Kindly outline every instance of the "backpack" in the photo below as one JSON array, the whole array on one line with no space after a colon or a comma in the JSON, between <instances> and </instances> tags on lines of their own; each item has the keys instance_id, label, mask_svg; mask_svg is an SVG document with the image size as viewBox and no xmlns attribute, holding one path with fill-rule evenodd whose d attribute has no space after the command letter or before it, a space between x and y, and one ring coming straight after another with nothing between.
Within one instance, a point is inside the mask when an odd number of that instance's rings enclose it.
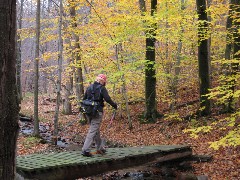
<instances>
[{"instance_id":1,"label":"backpack","mask_svg":"<svg viewBox=\"0 0 240 180\"><path fill-rule=\"evenodd\" d=\"M90 87L91 95L91 97L82 101L81 104L81 108L80 108L82 113L84 113L90 117L96 117L98 110L98 108L100 104L99 99L101 91L101 87L103 86L99 85L97 86L95 90L93 83ZM100 88L98 99L95 99L96 95L95 96L96 89L97 89Z\"/></svg>"}]
</instances>

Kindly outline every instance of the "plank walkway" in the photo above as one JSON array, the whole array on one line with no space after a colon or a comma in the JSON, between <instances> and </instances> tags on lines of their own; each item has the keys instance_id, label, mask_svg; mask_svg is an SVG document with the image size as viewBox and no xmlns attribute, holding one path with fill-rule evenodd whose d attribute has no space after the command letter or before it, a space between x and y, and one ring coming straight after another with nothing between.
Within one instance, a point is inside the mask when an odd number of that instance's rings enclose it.
<instances>
[{"instance_id":1,"label":"plank walkway","mask_svg":"<svg viewBox=\"0 0 240 180\"><path fill-rule=\"evenodd\" d=\"M187 157L192 155L192 151L189 146L181 145L160 145L158 146L128 147L129 148L108 148L106 155L95 155L92 157L83 157L80 151L70 151L57 153L43 154L35 154L17 157L17 172L21 175L26 179L51 180L73 180L78 178L90 176L110 171L129 167L139 165L153 161L162 162Z\"/></svg>"}]
</instances>

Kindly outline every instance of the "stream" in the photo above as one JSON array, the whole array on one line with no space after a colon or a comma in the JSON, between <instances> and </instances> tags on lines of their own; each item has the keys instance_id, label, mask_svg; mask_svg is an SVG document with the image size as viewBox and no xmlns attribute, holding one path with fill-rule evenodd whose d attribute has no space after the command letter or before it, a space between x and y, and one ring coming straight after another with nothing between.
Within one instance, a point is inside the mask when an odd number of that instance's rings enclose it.
<instances>
[{"instance_id":1,"label":"stream","mask_svg":"<svg viewBox=\"0 0 240 180\"><path fill-rule=\"evenodd\" d=\"M19 126L20 124L20 132L18 133L25 135L29 135L29 136L33 134L34 130L34 123L31 118L25 117L20 117ZM50 125L46 124L40 124L39 127L39 131L40 135L45 142L47 143L51 143L52 135L51 128L50 130ZM65 140L67 139L63 139L62 137L59 137L57 142L57 146L61 148L66 148L71 144Z\"/></svg>"}]
</instances>

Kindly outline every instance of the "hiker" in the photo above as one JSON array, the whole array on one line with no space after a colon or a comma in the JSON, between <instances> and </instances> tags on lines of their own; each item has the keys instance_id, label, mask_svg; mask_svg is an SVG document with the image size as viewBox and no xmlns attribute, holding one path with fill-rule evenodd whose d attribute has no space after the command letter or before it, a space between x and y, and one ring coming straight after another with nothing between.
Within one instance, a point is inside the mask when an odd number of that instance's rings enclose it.
<instances>
[{"instance_id":1,"label":"hiker","mask_svg":"<svg viewBox=\"0 0 240 180\"><path fill-rule=\"evenodd\" d=\"M93 142L95 140L97 152L97 154L105 154L106 152L102 144L102 141L100 137L100 127L103 115L104 100L108 103L115 109L117 109L117 104L114 102L112 100L108 93L108 92L105 86L107 78L105 74L100 74L96 77L96 81L88 87L84 95L83 101L92 97L92 88L94 91L94 98L95 100L96 98L99 103L96 115L94 117L87 115L87 117L89 121L90 126L83 146L82 149L82 155L84 156L91 157L92 155L90 149Z\"/></svg>"}]
</instances>

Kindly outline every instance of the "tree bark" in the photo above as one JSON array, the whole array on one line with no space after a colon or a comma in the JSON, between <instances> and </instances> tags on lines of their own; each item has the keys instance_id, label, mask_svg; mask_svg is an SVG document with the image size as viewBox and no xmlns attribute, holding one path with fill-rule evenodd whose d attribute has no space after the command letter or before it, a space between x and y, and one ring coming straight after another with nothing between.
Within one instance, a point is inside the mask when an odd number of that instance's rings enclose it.
<instances>
[{"instance_id":1,"label":"tree bark","mask_svg":"<svg viewBox=\"0 0 240 180\"><path fill-rule=\"evenodd\" d=\"M232 28L233 24L233 16L232 18L233 10L233 6L230 2L228 15L226 25L226 33L227 31L226 39L225 56L225 60L230 60L233 55L233 40L232 36L233 32ZM226 79L227 78L231 75L231 63L224 63L222 68L222 72ZM222 111L225 112L230 112L232 111L231 106L230 99L223 103L223 107ZM223 84L221 85L228 87L228 81L227 83L224 79L221 83ZM229 91L230 90L229 87L226 91ZM226 96L227 92L225 94Z\"/></svg>"},{"instance_id":2,"label":"tree bark","mask_svg":"<svg viewBox=\"0 0 240 180\"><path fill-rule=\"evenodd\" d=\"M155 60L155 41L156 41L155 37L156 33L155 32L156 28L156 24L153 24L151 28L146 34L150 34L146 37L146 56L145 73L145 113L144 118L146 122L156 122L157 113L156 106L156 79ZM151 0L151 17L152 15L153 17L157 7L157 0Z\"/></svg>"},{"instance_id":3,"label":"tree bark","mask_svg":"<svg viewBox=\"0 0 240 180\"><path fill-rule=\"evenodd\" d=\"M209 62L209 72L210 80L212 75L211 64L212 59L211 56L211 43L212 45L211 41L212 43L212 37L210 33L210 37L208 39L208 52L209 52L208 54L209 58L208 56ZM207 8L209 9L212 5L212 0L207 0ZM211 17L210 11L208 14L208 21L211 25L212 18ZM212 86L211 84L211 80L210 82L210 86Z\"/></svg>"},{"instance_id":4,"label":"tree bark","mask_svg":"<svg viewBox=\"0 0 240 180\"><path fill-rule=\"evenodd\" d=\"M75 43L75 44L73 48L75 65L76 65L75 69L75 73L74 78L75 76L76 91L77 99L79 104L78 104L80 107L80 101L81 101L84 94L83 78L82 69L82 65L80 53L81 49L80 48L79 38L75 32L72 33ZM76 14L75 6L71 6L70 8L70 12L72 20L72 25L73 29L77 29Z\"/></svg>"},{"instance_id":5,"label":"tree bark","mask_svg":"<svg viewBox=\"0 0 240 180\"><path fill-rule=\"evenodd\" d=\"M15 178L16 145L19 127L18 122L19 105L18 100L16 81L16 0L2 0L0 3L0 179L7 180L11 180Z\"/></svg>"},{"instance_id":6,"label":"tree bark","mask_svg":"<svg viewBox=\"0 0 240 180\"><path fill-rule=\"evenodd\" d=\"M206 9L206 0L197 0L196 2L197 6L198 18L199 22L198 33L198 44L199 42L198 51L198 61L199 69L200 89L200 112L199 110L200 115L209 115L211 111L210 101L206 95L209 93L210 86L209 67L209 56L208 39L204 36L207 34L208 28L208 19Z\"/></svg>"},{"instance_id":7,"label":"tree bark","mask_svg":"<svg viewBox=\"0 0 240 180\"><path fill-rule=\"evenodd\" d=\"M72 114L72 107L70 99L70 97L73 91L73 72L71 69L71 73L70 71L66 76L67 76L67 81L65 85L64 96L64 107L63 105L64 110L64 114L68 115ZM65 41L66 44L69 44L69 50L68 48L66 49L68 52L71 51L71 43L69 38L66 38ZM67 63L69 67L71 67L73 62L72 57L71 55L67 60Z\"/></svg>"},{"instance_id":8,"label":"tree bark","mask_svg":"<svg viewBox=\"0 0 240 180\"><path fill-rule=\"evenodd\" d=\"M19 102L21 102L22 98L22 93L21 76L21 38L19 32L17 35L17 44L16 42L17 46L17 71L16 69L17 73L17 88L18 92ZM23 6L24 0L21 0L20 3L20 10L18 22L18 29L20 30L22 29L22 25L23 11Z\"/></svg>"},{"instance_id":9,"label":"tree bark","mask_svg":"<svg viewBox=\"0 0 240 180\"><path fill-rule=\"evenodd\" d=\"M149 35L146 39L146 56L145 58L147 62L146 61L145 68L145 107L144 118L144 122L155 122L156 120L157 113L156 106L156 80L155 73L156 75L154 64L155 66L155 36L155 30L156 26L155 26L145 33L146 35L149 34ZM139 0L139 4L142 15L143 16L145 15L146 11L146 1L144 0ZM151 16L153 16L156 9L157 4L157 0L151 0Z\"/></svg>"},{"instance_id":10,"label":"tree bark","mask_svg":"<svg viewBox=\"0 0 240 180\"><path fill-rule=\"evenodd\" d=\"M228 16L226 24L226 29L227 33L226 40L225 58L226 60L230 60L231 56L232 45L231 36L232 31L231 30L232 24L232 20L231 16L232 12L233 8L232 10L232 5L230 4ZM228 68L228 66L224 66L223 69L224 72L225 70L224 74L227 75L228 73L226 72Z\"/></svg>"},{"instance_id":11,"label":"tree bark","mask_svg":"<svg viewBox=\"0 0 240 180\"><path fill-rule=\"evenodd\" d=\"M68 81L69 82L66 82L65 98L64 99L64 114L67 115L71 115L72 113L72 106L70 100L70 98L72 90L72 83ZM69 77L68 79L70 79Z\"/></svg>"},{"instance_id":12,"label":"tree bark","mask_svg":"<svg viewBox=\"0 0 240 180\"><path fill-rule=\"evenodd\" d=\"M61 88L62 74L62 70L63 52L63 47L62 30L62 25L63 7L62 0L59 0L60 4L59 10L60 12L59 22L58 33L58 40L59 38L58 48L59 52L58 53L58 73L57 86L57 90L56 105L54 117L54 129L53 136L52 141L53 139L53 144L57 145L58 127L59 111L61 95Z\"/></svg>"},{"instance_id":13,"label":"tree bark","mask_svg":"<svg viewBox=\"0 0 240 180\"><path fill-rule=\"evenodd\" d=\"M181 21L180 26L180 34L178 44L177 52L176 57L176 61L174 71L175 74L174 75L170 89L170 90L172 93L172 103L170 105L171 112L174 114L177 103L177 87L179 78L180 70L181 70L180 67L181 62L182 42L184 30L183 24ZM180 11L182 15L182 10L183 12L186 7L185 6L185 0L181 0L181 9ZM184 18L183 16L182 18Z\"/></svg>"},{"instance_id":14,"label":"tree bark","mask_svg":"<svg viewBox=\"0 0 240 180\"><path fill-rule=\"evenodd\" d=\"M35 75L34 80L34 136L39 136L39 126L38 109L38 97L39 89L38 91L39 84L38 86L39 76L39 58L40 36L40 0L37 0L36 20L36 42L35 53L34 70Z\"/></svg>"},{"instance_id":15,"label":"tree bark","mask_svg":"<svg viewBox=\"0 0 240 180\"><path fill-rule=\"evenodd\" d=\"M232 6L234 13L234 18L237 18L232 21L233 28L232 26L233 30L233 60L234 58L235 62L231 63L231 75L232 81L230 81L229 85L233 95L234 94L237 83L237 76L239 72L240 51L240 35L239 31L240 27L239 16L238 16L240 13L240 1L238 0L231 0L230 2ZM228 108L230 111L234 111L235 107L234 106L234 98L232 94L229 99Z\"/></svg>"},{"instance_id":16,"label":"tree bark","mask_svg":"<svg viewBox=\"0 0 240 180\"><path fill-rule=\"evenodd\" d=\"M124 75L124 74L121 75L122 87L122 91L125 102L127 114L128 120L129 131L130 130L133 128L132 124L132 120L131 120L129 107L128 98L126 85L126 81ZM119 61L119 55L121 47L120 49L119 45L120 47L120 43L118 46L116 43L115 48L115 54L116 58L117 66L118 71L121 72L121 63Z\"/></svg>"},{"instance_id":17,"label":"tree bark","mask_svg":"<svg viewBox=\"0 0 240 180\"><path fill-rule=\"evenodd\" d=\"M240 52L240 36L239 29L240 27L239 16L236 17L239 18L235 20L233 24L234 26L234 37L233 54L233 58L234 58L239 61L240 57L239 50ZM240 1L238 0L232 0L231 2L234 6L235 14L238 15L239 15L240 11ZM239 62L237 62L232 64L232 70L234 74L239 70Z\"/></svg>"},{"instance_id":18,"label":"tree bark","mask_svg":"<svg viewBox=\"0 0 240 180\"><path fill-rule=\"evenodd\" d=\"M145 0L139 0L139 1L140 10L142 14L143 16L146 11L146 5Z\"/></svg>"}]
</instances>

